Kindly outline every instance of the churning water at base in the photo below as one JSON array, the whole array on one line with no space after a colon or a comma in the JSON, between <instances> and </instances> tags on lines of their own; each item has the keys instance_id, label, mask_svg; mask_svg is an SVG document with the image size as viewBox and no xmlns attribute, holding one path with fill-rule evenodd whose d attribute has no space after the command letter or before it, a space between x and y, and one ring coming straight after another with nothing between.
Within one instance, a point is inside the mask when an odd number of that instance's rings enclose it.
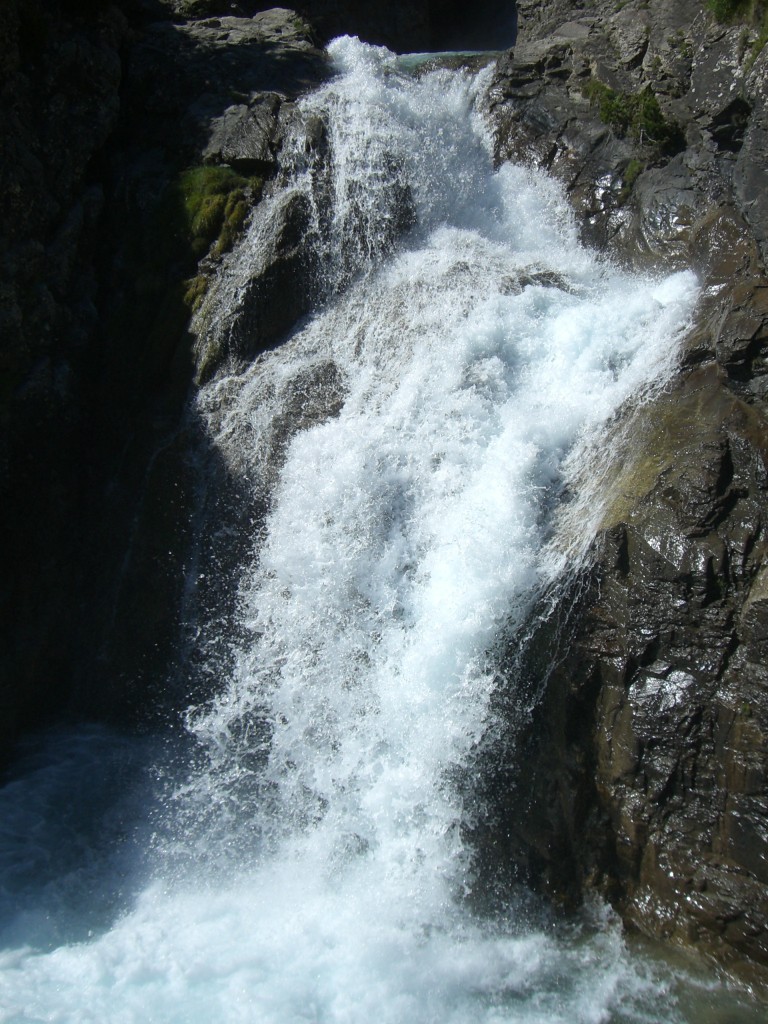
<instances>
[{"instance_id":1,"label":"churning water at base","mask_svg":"<svg viewBox=\"0 0 768 1024\"><path fill-rule=\"evenodd\" d=\"M195 751L186 761L97 732L57 738L3 793L0 875L5 922L0 957L0 1022L253 1022L257 1024L475 1024L679 1021L701 1017L676 1001L674 973L628 953L618 925L597 909L578 923L556 925L532 902L510 892L490 913L473 911L477 875L467 834L483 811L468 799L467 771L482 738L516 723L494 721L493 689L516 684L500 672L502 636L509 649L540 599L580 571L601 504L583 462L611 458L599 440L620 405L646 399L674 368L677 345L696 298L696 281L687 273L656 281L628 277L580 248L561 192L541 175L508 165L494 172L486 129L473 108L484 79L440 70L408 78L388 52L343 39L332 46L340 76L302 103L302 116L325 125L322 156L296 138L282 190L264 203L247 237L228 262L209 304L223 323L287 193L307 196L327 301L285 345L204 388L198 406L229 466L269 499L269 514L254 534L252 565L243 567L232 671L208 705L188 709L185 720ZM90 795L71 817L60 810L71 793Z\"/></svg>"}]
</instances>

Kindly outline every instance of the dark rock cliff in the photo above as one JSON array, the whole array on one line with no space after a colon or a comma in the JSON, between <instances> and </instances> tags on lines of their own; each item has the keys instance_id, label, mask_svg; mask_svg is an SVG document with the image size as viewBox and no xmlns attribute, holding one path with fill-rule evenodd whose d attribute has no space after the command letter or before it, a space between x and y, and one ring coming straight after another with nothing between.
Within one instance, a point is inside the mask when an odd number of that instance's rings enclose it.
<instances>
[{"instance_id":1,"label":"dark rock cliff","mask_svg":"<svg viewBox=\"0 0 768 1024\"><path fill-rule=\"evenodd\" d=\"M0 291L3 545L0 740L6 748L20 732L68 714L141 721L174 697L173 685L188 686L188 657L181 626L215 598L201 586L189 593L194 533L232 488L225 472L208 454L197 424L185 411L194 364L187 324L206 279L196 273L201 258L212 265L232 242L274 166L279 108L325 75L326 63L303 21L289 10L191 22L176 18L170 5L144 0L13 1L4 7L0 54Z\"/></svg>"},{"instance_id":2,"label":"dark rock cliff","mask_svg":"<svg viewBox=\"0 0 768 1024\"><path fill-rule=\"evenodd\" d=\"M357 35L369 42L384 45L399 52L505 49L515 41L516 9L513 0L481 0L470 6L462 0L413 0L409 3L394 3L389 0L368 0L367 4L356 0L304 0L292 5L298 13L308 19L323 41L345 34ZM271 4L254 0L157 0L165 3L178 20L201 19L224 16L249 16L270 8Z\"/></svg>"},{"instance_id":3,"label":"dark rock cliff","mask_svg":"<svg viewBox=\"0 0 768 1024\"><path fill-rule=\"evenodd\" d=\"M586 240L631 266L652 269L694 267L702 283L702 297L679 374L662 397L617 426L616 461L605 477L606 505L590 571L540 630L524 671L535 677L541 662L552 665L540 700L512 755L524 771L513 779L500 758L487 828L479 838L495 873L510 868L550 893L569 900L597 885L641 931L697 946L763 986L768 975L768 605L766 550L768 515L768 342L766 89L768 53L759 25L721 25L703 5L694 2L552 3L519 0L520 35L515 52L501 62L489 102L497 133L499 159L516 158L546 167L565 184Z\"/></svg>"},{"instance_id":4,"label":"dark rock cliff","mask_svg":"<svg viewBox=\"0 0 768 1024\"><path fill-rule=\"evenodd\" d=\"M0 41L0 225L2 261L0 268L0 333L2 345L0 470L5 521L3 532L2 630L0 735L5 739L41 716L41 706L59 711L70 657L77 590L77 505L90 471L86 408L91 404L94 354L91 342L98 322L97 285L93 271L99 221L104 211L105 189L93 168L117 124L120 109L121 49L129 30L122 12L108 4L80 16L71 4L9 3L3 7Z\"/></svg>"}]
</instances>

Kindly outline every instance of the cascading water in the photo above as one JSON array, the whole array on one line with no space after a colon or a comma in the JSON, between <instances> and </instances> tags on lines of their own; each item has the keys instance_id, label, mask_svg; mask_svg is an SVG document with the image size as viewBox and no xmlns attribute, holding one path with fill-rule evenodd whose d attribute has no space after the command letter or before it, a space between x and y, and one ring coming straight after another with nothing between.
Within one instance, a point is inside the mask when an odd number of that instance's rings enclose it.
<instances>
[{"instance_id":1,"label":"cascading water","mask_svg":"<svg viewBox=\"0 0 768 1024\"><path fill-rule=\"evenodd\" d=\"M0 866L8 917L0 960L0 1021L392 1024L686 1020L689 1014L671 1005L670 979L629 954L608 916L557 928L510 893L490 912L473 911L474 865L465 837L475 814L461 780L481 739L494 727L491 696L499 682L498 643L523 628L538 600L580 570L599 515L599 493L574 479L621 404L645 399L668 376L697 291L692 274L653 280L626 276L581 248L563 198L554 183L516 166L493 169L486 129L474 108L484 77L438 70L408 76L390 53L345 38L331 45L339 76L302 102L303 117L322 120L326 141L322 158L298 141L285 157L285 178L225 267L207 308L208 330L219 330L269 239L269 219L291 193L306 197L326 302L286 344L203 388L198 405L224 458L270 503L267 519L253 540L253 565L244 566L232 672L209 703L188 710L186 720L196 750L187 769L174 768L155 813L141 813L142 782L100 821L120 822L135 837L122 852L94 852L95 865L58 872L40 854L40 881L17 880L22 830L37 830L61 794L118 754L101 733L56 740L55 753L3 792L7 807L29 809L2 836ZM71 832L50 823L41 841L49 853ZM83 909L88 895L62 898L71 888L90 890L101 911ZM566 487L573 498L565 513L557 500ZM111 900L109 886L139 894ZM137 868L136 851L146 838L150 849Z\"/></svg>"}]
</instances>

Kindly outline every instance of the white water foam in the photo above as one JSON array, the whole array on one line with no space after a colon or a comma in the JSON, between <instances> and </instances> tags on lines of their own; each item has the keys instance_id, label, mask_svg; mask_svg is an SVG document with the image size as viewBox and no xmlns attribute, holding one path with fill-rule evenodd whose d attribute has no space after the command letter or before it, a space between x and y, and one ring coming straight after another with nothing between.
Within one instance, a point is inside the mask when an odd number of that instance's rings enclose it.
<instances>
[{"instance_id":1,"label":"white water foam","mask_svg":"<svg viewBox=\"0 0 768 1024\"><path fill-rule=\"evenodd\" d=\"M554 509L574 467L624 402L644 400L673 370L678 342L697 296L690 273L657 280L625 276L580 247L563 195L550 180L520 167L493 168L486 129L473 107L484 78L440 71L408 78L388 52L346 39L332 45L340 76L302 104L327 125L336 212L317 227L333 294L357 266L360 275L285 345L204 389L199 404L229 465L259 488L273 485L268 521L243 578L240 613L250 639L236 651L236 669L210 704L188 711L189 727L206 756L176 789L155 857L154 879L118 921L89 940L45 951L21 946L0 954L0 1021L134 1022L143 1021L362 1024L486 1024L673 1020L664 986L626 955L619 928L608 920L568 931L528 919L513 896L492 920L473 914L466 900L477 881L464 834L474 815L456 782L491 721L497 638L523 625L540 594L577 567L595 524L583 515L579 534L563 545ZM281 415L287 400L330 373L335 391L326 416L296 434ZM263 216L221 273L219 302L238 290L265 239ZM393 252L389 225L404 194L392 178L407 185L415 225ZM313 190L318 168L297 158L288 188Z\"/></svg>"}]
</instances>

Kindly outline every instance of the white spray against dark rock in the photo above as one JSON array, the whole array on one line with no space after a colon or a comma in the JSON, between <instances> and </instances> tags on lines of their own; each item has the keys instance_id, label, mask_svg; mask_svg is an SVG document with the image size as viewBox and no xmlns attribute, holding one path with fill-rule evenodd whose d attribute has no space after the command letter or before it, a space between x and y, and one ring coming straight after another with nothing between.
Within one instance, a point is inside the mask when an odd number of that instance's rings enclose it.
<instances>
[{"instance_id":1,"label":"white spray against dark rock","mask_svg":"<svg viewBox=\"0 0 768 1024\"><path fill-rule=\"evenodd\" d=\"M473 853L464 837L475 813L457 782L493 721L492 694L500 679L493 657L499 638L522 628L541 594L578 571L599 517L599 501L575 495L579 515L558 516L556 499L622 404L646 398L670 373L698 289L691 273L654 281L625 275L582 248L559 187L537 172L509 165L494 170L487 128L475 107L485 76L437 69L414 77L387 51L343 38L330 46L339 75L301 103L303 117L324 124L327 209L321 209L318 159L297 147L282 192L265 201L248 234L226 262L207 306L208 330L221 326L269 242L269 213L292 192L306 196L325 279L322 305L285 344L205 386L198 399L213 440L232 470L269 495L269 512L242 573L235 668L209 703L188 710L186 721L198 747L196 766L174 784L149 881L122 917L87 940L46 950L16 946L1 954L0 1021L211 1022L366 1024L484 1024L671 1020L664 986L628 957L619 930L606 919L587 931L557 932L527 923L512 896L489 920L472 913ZM291 426L282 410L304 393L315 412ZM313 392L329 381L326 401Z\"/></svg>"}]
</instances>

